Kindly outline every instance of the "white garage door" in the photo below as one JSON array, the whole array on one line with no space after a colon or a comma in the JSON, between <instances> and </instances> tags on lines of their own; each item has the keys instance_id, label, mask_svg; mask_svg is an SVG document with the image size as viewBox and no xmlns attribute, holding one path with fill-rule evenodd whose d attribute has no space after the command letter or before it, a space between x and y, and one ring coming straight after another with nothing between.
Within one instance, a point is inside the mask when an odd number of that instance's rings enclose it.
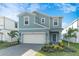
<instances>
[{"instance_id":1,"label":"white garage door","mask_svg":"<svg viewBox=\"0 0 79 59\"><path fill-rule=\"evenodd\" d=\"M23 43L33 43L40 44L44 44L46 40L45 39L45 33L37 33L33 32L35 33L25 33L23 36Z\"/></svg>"}]
</instances>

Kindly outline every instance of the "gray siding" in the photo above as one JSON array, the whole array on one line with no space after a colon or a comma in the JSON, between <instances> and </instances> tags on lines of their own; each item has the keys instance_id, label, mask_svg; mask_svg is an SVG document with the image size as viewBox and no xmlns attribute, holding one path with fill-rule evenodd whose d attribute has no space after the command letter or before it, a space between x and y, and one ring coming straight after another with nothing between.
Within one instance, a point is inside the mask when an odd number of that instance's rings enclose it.
<instances>
[{"instance_id":1,"label":"gray siding","mask_svg":"<svg viewBox=\"0 0 79 59\"><path fill-rule=\"evenodd\" d=\"M49 27L49 23L50 17L44 15L38 14L35 16L36 21L35 19L35 22L44 26ZM41 18L45 18L45 24L42 24L41 22Z\"/></svg>"},{"instance_id":2,"label":"gray siding","mask_svg":"<svg viewBox=\"0 0 79 59\"><path fill-rule=\"evenodd\" d=\"M19 16L19 21L20 19L19 24L19 28L42 28L44 27L34 24L34 19L35 19L34 15L28 14L26 13L25 15ZM24 25L24 16L29 16L29 25L27 26L28 25Z\"/></svg>"},{"instance_id":3,"label":"gray siding","mask_svg":"<svg viewBox=\"0 0 79 59\"><path fill-rule=\"evenodd\" d=\"M61 17L56 17L58 21L58 26L53 26L53 20L54 20L54 17L52 17L52 19L50 18L50 16L44 15L39 13L31 13L31 14L30 13L24 13L24 15L19 16L19 19L20 21L19 21L19 28L44 28L44 27L47 27L50 28L50 30L54 28L62 28L62 18ZM24 25L24 16L29 16L29 25L27 26L27 25ZM45 18L45 24L41 24L41 18ZM35 23L37 23L36 25ZM39 26L38 24L40 24ZM41 26L40 26L41 25Z\"/></svg>"},{"instance_id":4,"label":"gray siding","mask_svg":"<svg viewBox=\"0 0 79 59\"><path fill-rule=\"evenodd\" d=\"M49 30L45 29L39 29L41 30L37 29L39 30L35 29L33 30L18 30L21 32L47 32Z\"/></svg>"},{"instance_id":5,"label":"gray siding","mask_svg":"<svg viewBox=\"0 0 79 59\"><path fill-rule=\"evenodd\" d=\"M61 17L56 17L58 22L58 26L55 26L53 25L54 21L53 23L54 19L54 16L51 20L50 18L50 29L57 28L62 28L62 21Z\"/></svg>"}]
</instances>

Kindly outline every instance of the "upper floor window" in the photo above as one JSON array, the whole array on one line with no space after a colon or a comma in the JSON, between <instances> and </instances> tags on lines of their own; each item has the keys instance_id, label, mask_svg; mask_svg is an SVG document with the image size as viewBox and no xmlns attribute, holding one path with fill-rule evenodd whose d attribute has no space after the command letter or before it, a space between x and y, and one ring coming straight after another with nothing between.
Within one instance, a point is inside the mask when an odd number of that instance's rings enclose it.
<instances>
[{"instance_id":1,"label":"upper floor window","mask_svg":"<svg viewBox=\"0 0 79 59\"><path fill-rule=\"evenodd\" d=\"M45 22L45 18L41 18L41 23L44 24Z\"/></svg>"},{"instance_id":2,"label":"upper floor window","mask_svg":"<svg viewBox=\"0 0 79 59\"><path fill-rule=\"evenodd\" d=\"M28 25L29 23L29 16L25 16L24 19L24 25Z\"/></svg>"},{"instance_id":3,"label":"upper floor window","mask_svg":"<svg viewBox=\"0 0 79 59\"><path fill-rule=\"evenodd\" d=\"M58 20L56 19L53 20L53 25L56 26L58 25Z\"/></svg>"},{"instance_id":4,"label":"upper floor window","mask_svg":"<svg viewBox=\"0 0 79 59\"><path fill-rule=\"evenodd\" d=\"M17 23L15 21L15 28L17 28Z\"/></svg>"}]
</instances>

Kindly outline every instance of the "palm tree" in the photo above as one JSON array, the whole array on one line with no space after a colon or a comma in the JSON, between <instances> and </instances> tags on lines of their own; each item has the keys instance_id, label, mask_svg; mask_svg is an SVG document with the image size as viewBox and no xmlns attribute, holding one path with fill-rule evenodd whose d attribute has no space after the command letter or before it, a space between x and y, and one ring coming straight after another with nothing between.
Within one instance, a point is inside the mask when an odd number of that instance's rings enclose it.
<instances>
[{"instance_id":1,"label":"palm tree","mask_svg":"<svg viewBox=\"0 0 79 59\"><path fill-rule=\"evenodd\" d=\"M77 33L78 29L69 28L67 32L67 33L64 34L64 38L68 39L70 42L70 38L76 38L76 31ZM68 41L68 45L69 47L69 43Z\"/></svg>"},{"instance_id":2,"label":"palm tree","mask_svg":"<svg viewBox=\"0 0 79 59\"><path fill-rule=\"evenodd\" d=\"M17 31L13 30L15 31L10 31L10 33L6 33L11 37L11 42L14 37L18 37L18 31Z\"/></svg>"}]
</instances>

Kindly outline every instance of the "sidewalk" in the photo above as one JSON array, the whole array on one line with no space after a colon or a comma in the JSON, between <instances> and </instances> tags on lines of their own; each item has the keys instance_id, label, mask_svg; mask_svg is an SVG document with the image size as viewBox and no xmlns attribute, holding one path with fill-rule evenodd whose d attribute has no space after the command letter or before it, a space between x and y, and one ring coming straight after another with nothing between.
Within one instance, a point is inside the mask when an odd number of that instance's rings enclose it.
<instances>
[{"instance_id":1,"label":"sidewalk","mask_svg":"<svg viewBox=\"0 0 79 59\"><path fill-rule=\"evenodd\" d=\"M21 56L34 56L37 52L31 49L30 49Z\"/></svg>"}]
</instances>

